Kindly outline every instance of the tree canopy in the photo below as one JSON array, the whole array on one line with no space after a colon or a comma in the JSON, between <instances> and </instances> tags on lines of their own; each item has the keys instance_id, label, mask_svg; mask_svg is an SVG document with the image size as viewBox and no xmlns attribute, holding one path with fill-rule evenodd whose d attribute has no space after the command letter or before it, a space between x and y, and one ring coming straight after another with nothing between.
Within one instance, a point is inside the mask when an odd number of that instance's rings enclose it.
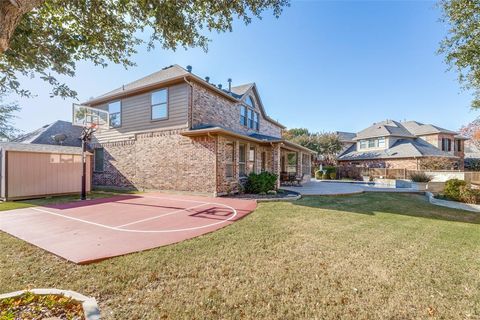
<instances>
[{"instance_id":1,"label":"tree canopy","mask_svg":"<svg viewBox=\"0 0 480 320\"><path fill-rule=\"evenodd\" d=\"M283 137L288 140L301 145L310 149L317 152L317 155L322 156L325 162L334 164L336 160L336 156L342 149L342 144L337 134L328 132L316 133L310 133L307 129L301 128L293 128L284 132Z\"/></svg>"},{"instance_id":2,"label":"tree canopy","mask_svg":"<svg viewBox=\"0 0 480 320\"><path fill-rule=\"evenodd\" d=\"M444 13L443 20L448 23L450 27L448 35L442 42L440 46L439 52L445 55L445 60L451 68L457 71L459 80L465 89L470 89L474 91L475 96L471 106L474 108L480 108L480 2L471 0L441 0L440 3Z\"/></svg>"},{"instance_id":3,"label":"tree canopy","mask_svg":"<svg viewBox=\"0 0 480 320\"><path fill-rule=\"evenodd\" d=\"M254 17L261 18L261 14L266 10L270 10L278 17L284 7L289 5L288 0L249 0L227 1L192 0L68 0L0 0L0 92L11 90L17 94L29 96L31 93L20 85L18 74L30 77L37 75L52 86L51 96L76 97L76 92L57 79L59 75L74 76L77 61L86 60L103 67L110 62L128 67L134 65L131 58L140 44L147 43L149 50L158 45L166 49L175 49L179 47L200 47L207 50L209 40L204 31L215 31L220 32L231 31L234 19L238 18L248 24Z\"/></svg>"},{"instance_id":4,"label":"tree canopy","mask_svg":"<svg viewBox=\"0 0 480 320\"><path fill-rule=\"evenodd\" d=\"M0 93L0 138L5 138L10 139L14 137L15 135L19 133L19 130L15 128L12 124L12 120L16 117L15 114L17 112L21 109L16 102L10 102L6 100L6 93Z\"/></svg>"}]
</instances>

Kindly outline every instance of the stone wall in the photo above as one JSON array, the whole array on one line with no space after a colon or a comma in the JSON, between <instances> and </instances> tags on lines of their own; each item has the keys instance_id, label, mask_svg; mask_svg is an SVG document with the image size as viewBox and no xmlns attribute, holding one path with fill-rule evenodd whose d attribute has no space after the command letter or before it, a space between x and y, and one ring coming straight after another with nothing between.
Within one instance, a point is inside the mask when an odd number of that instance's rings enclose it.
<instances>
[{"instance_id":1,"label":"stone wall","mask_svg":"<svg viewBox=\"0 0 480 320\"><path fill-rule=\"evenodd\" d=\"M260 117L259 121L260 127L259 131L247 128L240 123L240 109L241 103L236 103L204 87L197 84L193 84L193 97L192 120L192 127L208 124L211 125L216 125L245 134L256 133L277 137L281 137L281 128L264 118L259 108L259 104L253 94L250 95L254 98L255 107L256 111L260 113Z\"/></svg>"},{"instance_id":2,"label":"stone wall","mask_svg":"<svg viewBox=\"0 0 480 320\"><path fill-rule=\"evenodd\" d=\"M212 194L216 192L215 170L216 156L216 143L215 138L204 137L192 138L181 136L179 130L168 130L135 135L135 140L112 143L95 144L95 147L103 146L105 155L104 172L95 172L93 176L93 184L102 186L123 187L137 189L151 189L199 192Z\"/></svg>"}]
</instances>

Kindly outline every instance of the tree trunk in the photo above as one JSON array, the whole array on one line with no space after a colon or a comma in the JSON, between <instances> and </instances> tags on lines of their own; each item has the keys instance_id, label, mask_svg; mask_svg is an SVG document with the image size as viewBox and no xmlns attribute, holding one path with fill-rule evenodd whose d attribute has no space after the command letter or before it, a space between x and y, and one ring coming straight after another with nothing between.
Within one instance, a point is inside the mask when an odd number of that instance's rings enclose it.
<instances>
[{"instance_id":1,"label":"tree trunk","mask_svg":"<svg viewBox=\"0 0 480 320\"><path fill-rule=\"evenodd\" d=\"M6 51L10 46L10 42L14 32L16 28L20 22L23 15L29 12L38 5L42 4L46 0L0 0L0 54Z\"/></svg>"}]
</instances>

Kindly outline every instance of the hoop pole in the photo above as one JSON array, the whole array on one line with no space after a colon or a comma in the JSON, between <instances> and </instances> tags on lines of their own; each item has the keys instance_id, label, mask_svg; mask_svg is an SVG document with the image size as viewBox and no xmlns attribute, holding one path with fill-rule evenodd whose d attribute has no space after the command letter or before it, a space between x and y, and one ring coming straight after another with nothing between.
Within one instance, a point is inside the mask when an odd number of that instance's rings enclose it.
<instances>
[{"instance_id":1,"label":"hoop pole","mask_svg":"<svg viewBox=\"0 0 480 320\"><path fill-rule=\"evenodd\" d=\"M82 172L81 191L81 200L86 200L86 143L87 136L85 133L82 138Z\"/></svg>"}]
</instances>

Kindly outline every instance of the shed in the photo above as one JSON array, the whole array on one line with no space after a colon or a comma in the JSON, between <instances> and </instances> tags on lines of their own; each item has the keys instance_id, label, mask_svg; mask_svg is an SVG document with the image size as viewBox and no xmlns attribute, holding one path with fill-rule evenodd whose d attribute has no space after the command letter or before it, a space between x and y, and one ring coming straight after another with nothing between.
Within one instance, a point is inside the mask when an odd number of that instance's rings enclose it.
<instances>
[{"instance_id":1,"label":"shed","mask_svg":"<svg viewBox=\"0 0 480 320\"><path fill-rule=\"evenodd\" d=\"M0 198L4 200L9 200L33 198L55 195L81 193L82 161L81 148L77 147L72 147L52 145L18 143L10 142L0 143L0 171L1 175L0 186ZM91 191L91 154L87 152L87 191Z\"/></svg>"}]
</instances>

